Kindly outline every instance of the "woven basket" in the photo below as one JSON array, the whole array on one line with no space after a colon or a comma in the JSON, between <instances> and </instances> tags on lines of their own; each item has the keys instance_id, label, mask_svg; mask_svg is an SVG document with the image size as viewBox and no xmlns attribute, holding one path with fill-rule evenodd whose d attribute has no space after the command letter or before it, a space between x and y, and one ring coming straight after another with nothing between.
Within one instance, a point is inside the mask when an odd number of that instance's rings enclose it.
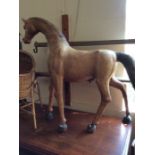
<instances>
[{"instance_id":1,"label":"woven basket","mask_svg":"<svg viewBox=\"0 0 155 155\"><path fill-rule=\"evenodd\" d=\"M33 86L33 84L35 77L35 63L34 59L29 53L24 51L20 51L19 54L19 99L23 99L29 97L31 95L31 91Z\"/></svg>"}]
</instances>

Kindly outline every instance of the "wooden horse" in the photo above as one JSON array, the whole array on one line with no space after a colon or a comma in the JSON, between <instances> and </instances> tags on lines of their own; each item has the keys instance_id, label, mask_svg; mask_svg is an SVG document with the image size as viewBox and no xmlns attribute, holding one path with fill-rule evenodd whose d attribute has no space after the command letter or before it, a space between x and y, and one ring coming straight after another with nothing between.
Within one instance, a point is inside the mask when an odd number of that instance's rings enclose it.
<instances>
[{"instance_id":1,"label":"wooden horse","mask_svg":"<svg viewBox=\"0 0 155 155\"><path fill-rule=\"evenodd\" d=\"M119 89L122 93L125 103L126 111L126 115L123 120L124 123L128 124L131 120L129 112L128 105L127 95L123 84L112 76L115 70L115 66L117 61L121 62L125 67L132 83L133 87L135 87L135 69L134 60L130 56L123 53L117 53L113 51L109 50L96 50L92 51L82 50L77 50L71 47L66 40L63 34L59 32L57 28L53 24L46 20L38 17L34 17L27 20L24 20L23 18L25 33L23 40L26 43L30 43L33 37L39 32L43 33L47 39L49 48L48 65L51 80L50 89L49 112L49 116L53 115L52 114L53 108L53 104L52 100L55 92L58 104L60 116L60 123L58 127L58 132L63 132L67 130L67 126L64 111L63 88L63 81L77 82L81 80L89 80L87 81L95 80L101 95L101 102L99 106L96 114L91 124L87 125L87 132L91 133L95 131L97 122L98 122L106 105L111 101L111 97L109 89L109 85Z\"/></svg>"}]
</instances>

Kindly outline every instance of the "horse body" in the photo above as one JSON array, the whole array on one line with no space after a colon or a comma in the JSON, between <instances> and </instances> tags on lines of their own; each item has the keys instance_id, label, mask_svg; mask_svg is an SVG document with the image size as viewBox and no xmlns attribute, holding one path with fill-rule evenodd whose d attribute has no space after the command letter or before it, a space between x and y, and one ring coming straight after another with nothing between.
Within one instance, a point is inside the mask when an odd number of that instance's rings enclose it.
<instances>
[{"instance_id":1,"label":"horse body","mask_svg":"<svg viewBox=\"0 0 155 155\"><path fill-rule=\"evenodd\" d=\"M62 33L60 33L54 25L43 19L39 18L31 18L24 21L25 36L22 40L26 43L30 43L31 39L39 32L42 32L45 36L48 42L49 48L48 64L49 72L51 76L50 94L49 101L49 111L53 111L53 93L55 89L55 91L59 107L61 125L58 127L62 130L66 124L66 120L64 112L63 89L63 80L77 82L77 81L86 80L90 81L95 79L101 95L101 103L98 109L95 117L93 121L92 120L92 125L96 125L106 105L111 101L111 97L109 89L110 85L117 88L121 90L125 101L126 111L126 115L129 116L127 96L123 84L117 80L112 77L114 72L117 59L117 55L115 52L108 50L93 50L95 51L78 50L71 48ZM93 126L89 127L89 129Z\"/></svg>"},{"instance_id":2,"label":"horse body","mask_svg":"<svg viewBox=\"0 0 155 155\"><path fill-rule=\"evenodd\" d=\"M69 50L63 55L62 60L63 66L64 80L69 81L75 82L77 81L84 80L95 79L99 77L100 76L102 76L102 78L106 78L107 74L108 76L113 72L112 71L112 70L116 60L115 55L113 58L110 56L108 55L110 54L109 51L89 51L73 50ZM103 72L100 71L102 70ZM104 71L105 69L105 73ZM107 70L107 73L106 72ZM104 75L101 75L102 74Z\"/></svg>"}]
</instances>

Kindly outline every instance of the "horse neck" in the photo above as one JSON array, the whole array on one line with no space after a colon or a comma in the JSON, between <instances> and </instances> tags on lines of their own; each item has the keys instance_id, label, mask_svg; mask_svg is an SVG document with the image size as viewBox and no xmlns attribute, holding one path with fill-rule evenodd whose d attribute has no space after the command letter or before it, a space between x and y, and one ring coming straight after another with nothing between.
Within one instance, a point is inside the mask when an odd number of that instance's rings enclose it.
<instances>
[{"instance_id":1,"label":"horse neck","mask_svg":"<svg viewBox=\"0 0 155 155\"><path fill-rule=\"evenodd\" d=\"M36 26L38 26L38 30L45 35L46 38L51 52L53 53L55 52L62 51L59 49L63 49L64 46L69 46L68 42L67 41L63 35L56 29L54 25L50 23L51 24L47 23L49 24L45 23L41 23Z\"/></svg>"}]
</instances>

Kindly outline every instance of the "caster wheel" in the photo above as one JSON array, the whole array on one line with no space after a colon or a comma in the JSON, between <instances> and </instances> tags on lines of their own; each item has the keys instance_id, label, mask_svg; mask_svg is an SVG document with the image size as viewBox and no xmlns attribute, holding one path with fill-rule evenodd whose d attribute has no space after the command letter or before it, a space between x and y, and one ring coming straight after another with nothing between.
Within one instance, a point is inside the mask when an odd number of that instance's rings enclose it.
<instances>
[{"instance_id":1,"label":"caster wheel","mask_svg":"<svg viewBox=\"0 0 155 155\"><path fill-rule=\"evenodd\" d=\"M54 117L53 112L48 112L47 111L46 120L50 120L49 121L54 119Z\"/></svg>"},{"instance_id":2,"label":"caster wheel","mask_svg":"<svg viewBox=\"0 0 155 155\"><path fill-rule=\"evenodd\" d=\"M125 116L122 121L124 125L125 124L130 124L132 120L131 116L129 115L127 116Z\"/></svg>"},{"instance_id":3,"label":"caster wheel","mask_svg":"<svg viewBox=\"0 0 155 155\"><path fill-rule=\"evenodd\" d=\"M96 130L96 124L91 123L93 124L89 124L86 129L86 132L89 133L94 133Z\"/></svg>"},{"instance_id":4,"label":"caster wheel","mask_svg":"<svg viewBox=\"0 0 155 155\"><path fill-rule=\"evenodd\" d=\"M57 127L57 132L60 133L65 133L63 132L67 131L68 127L66 123L62 123L64 124L59 124L58 129Z\"/></svg>"}]
</instances>

